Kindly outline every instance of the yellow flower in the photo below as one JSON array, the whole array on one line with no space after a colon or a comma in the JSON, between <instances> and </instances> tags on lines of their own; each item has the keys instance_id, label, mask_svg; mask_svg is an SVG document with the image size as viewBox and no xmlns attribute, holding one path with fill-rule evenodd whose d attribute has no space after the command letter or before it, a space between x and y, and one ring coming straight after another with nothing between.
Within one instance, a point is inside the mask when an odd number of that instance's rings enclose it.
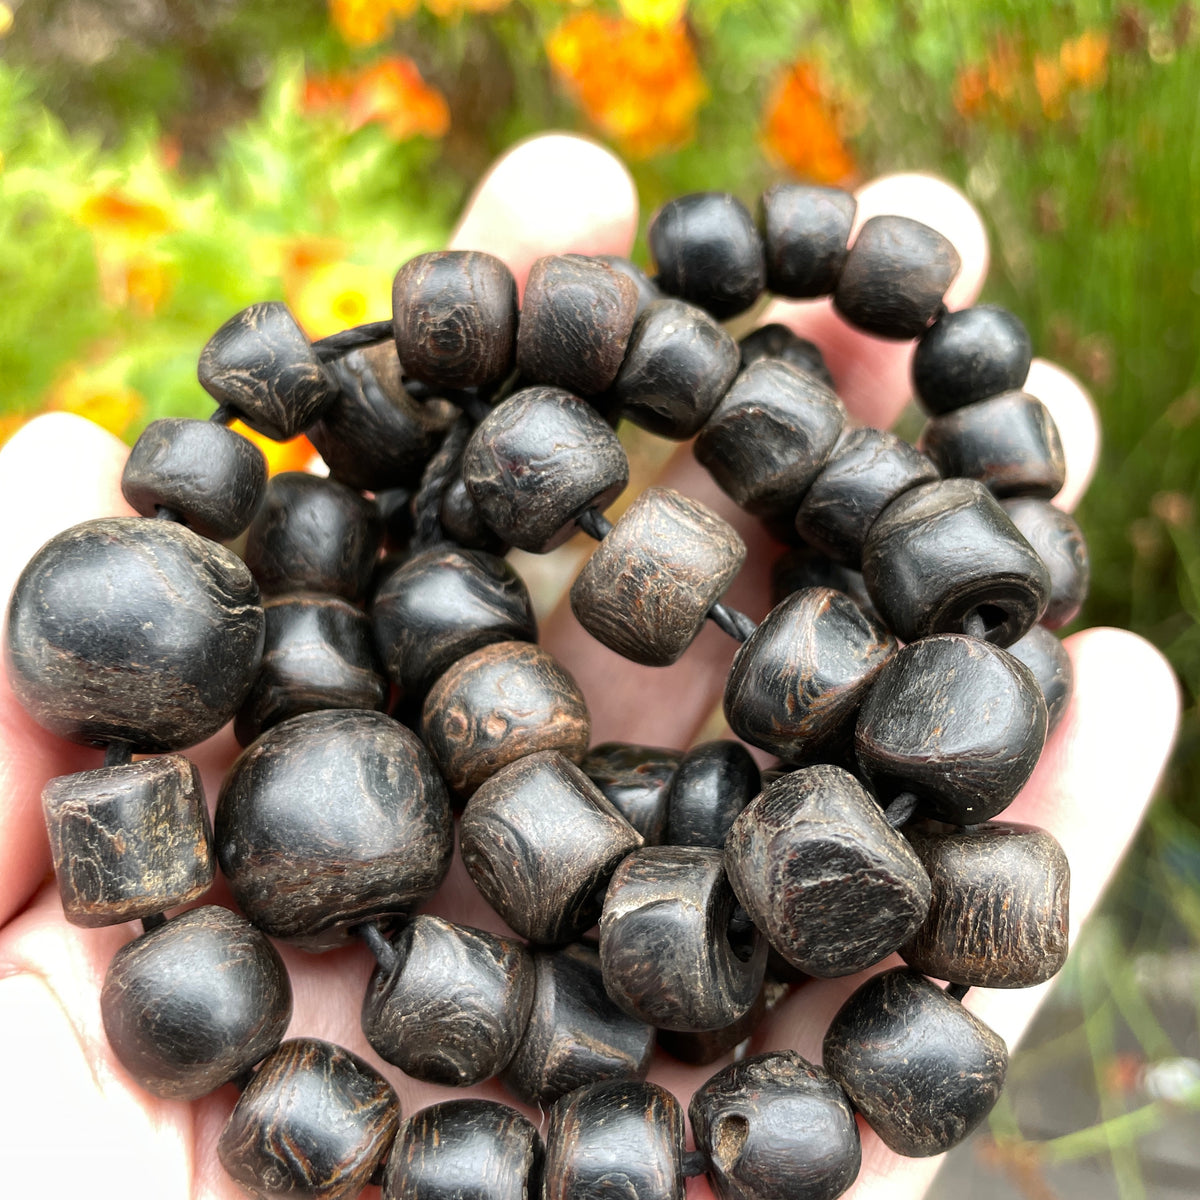
<instances>
[{"instance_id":1,"label":"yellow flower","mask_svg":"<svg viewBox=\"0 0 1200 1200\"><path fill-rule=\"evenodd\" d=\"M138 392L118 379L108 378L103 370L91 374L78 364L73 364L66 368L47 394L45 405L46 410L70 412L85 417L117 436L123 436L130 426L144 411L146 401Z\"/></svg>"},{"instance_id":2,"label":"yellow flower","mask_svg":"<svg viewBox=\"0 0 1200 1200\"><path fill-rule=\"evenodd\" d=\"M639 24L661 28L675 25L681 22L687 7L687 0L620 0L620 7L624 15L630 20Z\"/></svg>"},{"instance_id":3,"label":"yellow flower","mask_svg":"<svg viewBox=\"0 0 1200 1200\"><path fill-rule=\"evenodd\" d=\"M239 420L234 420L229 426L256 445L264 453L269 474L274 475L282 472L305 470L317 453L314 447L304 434L284 442L277 442L255 431Z\"/></svg>"},{"instance_id":4,"label":"yellow flower","mask_svg":"<svg viewBox=\"0 0 1200 1200\"><path fill-rule=\"evenodd\" d=\"M383 269L344 262L316 268L300 281L294 293L287 296L289 304L301 325L310 337L317 338L372 320L386 319L391 309L391 274Z\"/></svg>"},{"instance_id":5,"label":"yellow flower","mask_svg":"<svg viewBox=\"0 0 1200 1200\"><path fill-rule=\"evenodd\" d=\"M767 104L764 115L764 140L770 154L782 161L795 174L819 183L834 184L846 181L855 171L855 162L840 133L840 108L828 93L815 64L801 59L790 68L776 86Z\"/></svg>"},{"instance_id":6,"label":"yellow flower","mask_svg":"<svg viewBox=\"0 0 1200 1200\"><path fill-rule=\"evenodd\" d=\"M14 19L14 15L10 6L5 3L0 3L0 38L6 36L11 30Z\"/></svg>"},{"instance_id":7,"label":"yellow flower","mask_svg":"<svg viewBox=\"0 0 1200 1200\"><path fill-rule=\"evenodd\" d=\"M1060 48L1059 61L1068 82L1085 90L1094 90L1102 85L1106 79L1109 47L1108 35L1094 29L1084 31L1078 38L1066 40Z\"/></svg>"}]
</instances>

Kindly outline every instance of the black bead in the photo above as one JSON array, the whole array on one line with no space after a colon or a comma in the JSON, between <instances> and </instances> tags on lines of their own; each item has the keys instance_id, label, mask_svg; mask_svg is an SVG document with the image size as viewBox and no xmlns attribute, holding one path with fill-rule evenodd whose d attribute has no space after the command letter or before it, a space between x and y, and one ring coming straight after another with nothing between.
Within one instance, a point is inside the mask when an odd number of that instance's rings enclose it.
<instances>
[{"instance_id":1,"label":"black bead","mask_svg":"<svg viewBox=\"0 0 1200 1200\"><path fill-rule=\"evenodd\" d=\"M1090 565L1087 545L1080 527L1070 514L1042 500L1021 498L1003 501L1002 506L1016 527L1037 553L1048 569L1050 580L1049 598L1040 623L1051 629L1061 628L1077 616L1088 592L1090 581Z\"/></svg>"},{"instance_id":2,"label":"black bead","mask_svg":"<svg viewBox=\"0 0 1200 1200\"><path fill-rule=\"evenodd\" d=\"M820 350L815 343L800 337L783 324L769 323L747 334L739 343L742 368L746 367L761 358L779 358L801 371L815 377L829 388L834 389L834 382Z\"/></svg>"},{"instance_id":3,"label":"black bead","mask_svg":"<svg viewBox=\"0 0 1200 1200\"><path fill-rule=\"evenodd\" d=\"M614 270L624 275L634 283L637 290L637 316L641 314L649 305L664 298L663 293L641 268L628 259L621 256L609 254L601 254L594 257Z\"/></svg>"},{"instance_id":4,"label":"black bead","mask_svg":"<svg viewBox=\"0 0 1200 1200\"><path fill-rule=\"evenodd\" d=\"M645 846L656 845L663 841L666 828L669 787L680 758L678 751L623 743L603 743L592 748L580 763L581 769L599 788L609 801L643 837Z\"/></svg>"},{"instance_id":5,"label":"black bead","mask_svg":"<svg viewBox=\"0 0 1200 1200\"><path fill-rule=\"evenodd\" d=\"M414 517L412 505L413 493L410 489L396 488L377 493L375 497L377 509L383 528L385 549L392 553L406 549L411 539L414 528Z\"/></svg>"},{"instance_id":6,"label":"black bead","mask_svg":"<svg viewBox=\"0 0 1200 1200\"><path fill-rule=\"evenodd\" d=\"M1035 625L1025 636L1007 648L1009 653L1023 663L1032 673L1041 691L1048 710L1047 736L1053 732L1063 718L1073 691L1073 667L1069 654L1060 639L1043 625Z\"/></svg>"},{"instance_id":7,"label":"black bead","mask_svg":"<svg viewBox=\"0 0 1200 1200\"><path fill-rule=\"evenodd\" d=\"M852 194L837 188L778 183L762 195L762 215L767 267L767 286L777 295L798 299L826 296L834 291L846 258L857 202Z\"/></svg>"},{"instance_id":8,"label":"black bead","mask_svg":"<svg viewBox=\"0 0 1200 1200\"><path fill-rule=\"evenodd\" d=\"M657 1043L659 1048L680 1061L697 1066L709 1065L735 1050L753 1035L766 1015L782 998L787 988L765 977L763 985L750 1008L737 1020L730 1025L714 1030L695 1032L658 1030ZM772 953L768 945L768 964Z\"/></svg>"},{"instance_id":9,"label":"black bead","mask_svg":"<svg viewBox=\"0 0 1200 1200\"><path fill-rule=\"evenodd\" d=\"M695 746L682 757L670 786L667 803L668 816L664 844L676 846L701 846L719 849L723 846L729 827L739 814L759 792L761 783L758 767L746 748L736 741L726 739L711 741Z\"/></svg>"},{"instance_id":10,"label":"black bead","mask_svg":"<svg viewBox=\"0 0 1200 1200\"><path fill-rule=\"evenodd\" d=\"M824 587L839 591L850 596L862 611L873 617L877 615L860 572L837 563L811 546L803 545L788 550L776 560L771 573L771 591L773 604L777 605L793 592L812 587Z\"/></svg>"},{"instance_id":11,"label":"black bead","mask_svg":"<svg viewBox=\"0 0 1200 1200\"><path fill-rule=\"evenodd\" d=\"M465 549L480 550L490 554L503 555L508 548L507 544L487 525L474 502L459 471L443 493L439 510L439 521L446 536Z\"/></svg>"}]
</instances>

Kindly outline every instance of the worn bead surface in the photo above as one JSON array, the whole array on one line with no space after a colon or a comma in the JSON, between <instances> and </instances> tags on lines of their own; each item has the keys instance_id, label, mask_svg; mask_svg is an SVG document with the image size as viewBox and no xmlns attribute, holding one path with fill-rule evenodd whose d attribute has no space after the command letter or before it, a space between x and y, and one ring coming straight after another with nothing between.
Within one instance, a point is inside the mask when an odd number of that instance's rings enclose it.
<instances>
[{"instance_id":1,"label":"worn bead surface","mask_svg":"<svg viewBox=\"0 0 1200 1200\"><path fill-rule=\"evenodd\" d=\"M441 1102L419 1111L401 1124L389 1157L383 1187L383 1200L536 1200L540 1182L543 1148L536 1126L514 1109L489 1100L461 1099Z\"/></svg>"},{"instance_id":2,"label":"worn bead surface","mask_svg":"<svg viewBox=\"0 0 1200 1200\"><path fill-rule=\"evenodd\" d=\"M720 1029L741 1018L755 1002L763 982L767 945L756 929L736 938L729 929L736 899L725 876L720 850L690 846L660 846L635 850L622 861L609 882L600 923L600 953L606 991L628 1013L661 1029L696 1031Z\"/></svg>"},{"instance_id":3,"label":"worn bead surface","mask_svg":"<svg viewBox=\"0 0 1200 1200\"><path fill-rule=\"evenodd\" d=\"M726 684L724 706L729 726L739 737L790 762L843 761L851 751L857 712L878 673L897 649L895 638L843 593L827 588L811 588L794 592L773 609L735 655Z\"/></svg>"},{"instance_id":4,"label":"worn bead surface","mask_svg":"<svg viewBox=\"0 0 1200 1200\"><path fill-rule=\"evenodd\" d=\"M130 452L121 479L122 494L137 513L152 518L160 508L168 510L201 536L218 541L230 540L245 529L260 504L267 481L266 460L257 446L231 429L211 421L169 418L151 422L143 431Z\"/></svg>"},{"instance_id":5,"label":"worn bead surface","mask_svg":"<svg viewBox=\"0 0 1200 1200\"><path fill-rule=\"evenodd\" d=\"M837 396L820 382L777 359L760 359L742 371L695 440L695 454L725 492L747 511L762 514L792 512L827 461L844 426L846 412Z\"/></svg>"},{"instance_id":6,"label":"worn bead surface","mask_svg":"<svg viewBox=\"0 0 1200 1200\"><path fill-rule=\"evenodd\" d=\"M988 1115L999 1096L1007 1069L1007 1051L1003 1040L958 1001L914 971L899 969L873 976L850 997L835 1016L824 1038L823 1059L826 1070L844 1087L854 1105L885 1143L899 1154L918 1157L940 1154L958 1144Z\"/></svg>"},{"instance_id":7,"label":"worn bead surface","mask_svg":"<svg viewBox=\"0 0 1200 1200\"><path fill-rule=\"evenodd\" d=\"M760 790L761 780L757 764L743 745L730 739L719 739L695 745L682 757L670 785L667 803L667 822L664 843L675 846L700 846L718 849L723 847L731 823Z\"/></svg>"},{"instance_id":8,"label":"worn bead surface","mask_svg":"<svg viewBox=\"0 0 1200 1200\"><path fill-rule=\"evenodd\" d=\"M642 492L595 549L570 590L572 610L585 629L604 644L634 662L662 667L678 660L703 627L710 607L722 596L745 561L745 544L733 528L708 508L670 489L653 487Z\"/></svg>"},{"instance_id":9,"label":"worn bead surface","mask_svg":"<svg viewBox=\"0 0 1200 1200\"><path fill-rule=\"evenodd\" d=\"M1073 691L1073 666L1069 655L1062 641L1044 625L1035 625L1025 636L1007 648L1009 653L1022 662L1032 673L1042 693L1048 712L1047 737L1051 734L1062 720Z\"/></svg>"},{"instance_id":10,"label":"worn bead surface","mask_svg":"<svg viewBox=\"0 0 1200 1200\"><path fill-rule=\"evenodd\" d=\"M312 425L337 395L337 383L320 361L296 319L283 302L271 301L251 305L226 321L206 344L199 359L198 382L221 404L233 408L248 426L276 441L288 441Z\"/></svg>"},{"instance_id":11,"label":"worn bead surface","mask_svg":"<svg viewBox=\"0 0 1200 1200\"><path fill-rule=\"evenodd\" d=\"M1047 567L1050 580L1049 598L1040 623L1051 629L1058 629L1076 618L1087 595L1090 581L1090 565L1087 545L1080 527L1070 514L1042 500L1020 498L1003 501L1002 506L1019 531L1031 545Z\"/></svg>"},{"instance_id":12,"label":"worn bead surface","mask_svg":"<svg viewBox=\"0 0 1200 1200\"><path fill-rule=\"evenodd\" d=\"M888 506L872 526L863 550L863 577L875 606L889 628L904 642L913 642L928 635L961 631L975 614L983 619L985 639L997 645L1007 646L1025 634L1043 613L1049 593L1049 574L1044 564L984 486L973 479L948 479L911 489Z\"/></svg>"},{"instance_id":13,"label":"worn bead surface","mask_svg":"<svg viewBox=\"0 0 1200 1200\"><path fill-rule=\"evenodd\" d=\"M812 341L800 337L784 324L770 323L751 332L739 341L742 368L761 358L779 358L795 368L816 378L830 389L834 389L834 382L819 348Z\"/></svg>"},{"instance_id":14,"label":"worn bead surface","mask_svg":"<svg viewBox=\"0 0 1200 1200\"><path fill-rule=\"evenodd\" d=\"M628 482L628 458L611 428L587 403L563 390L550 387L532 387L521 390L496 407L476 428L463 455L463 480L484 521L506 542L533 553L545 553L569 538L577 529L576 518L585 508L605 509Z\"/></svg>"},{"instance_id":15,"label":"worn bead surface","mask_svg":"<svg viewBox=\"0 0 1200 1200\"><path fill-rule=\"evenodd\" d=\"M418 255L399 269L393 284L393 325L396 349L405 373L432 386L457 389L490 384L501 380L512 368L518 316L517 287L511 272L497 257L478 251L447 250Z\"/></svg>"},{"instance_id":16,"label":"worn bead surface","mask_svg":"<svg viewBox=\"0 0 1200 1200\"><path fill-rule=\"evenodd\" d=\"M708 1176L718 1200L834 1200L849 1188L861 1166L861 1144L853 1112L842 1087L826 1072L790 1050L755 1055L720 1070L695 1092L688 1108L697 1147L707 1158Z\"/></svg>"},{"instance_id":17,"label":"worn bead surface","mask_svg":"<svg viewBox=\"0 0 1200 1200\"><path fill-rule=\"evenodd\" d=\"M618 255L601 254L594 256L596 260L606 264L612 269L626 276L634 283L637 290L637 315L641 314L649 305L664 298L664 294L642 269L627 258Z\"/></svg>"},{"instance_id":18,"label":"worn bead surface","mask_svg":"<svg viewBox=\"0 0 1200 1200\"><path fill-rule=\"evenodd\" d=\"M683 1110L673 1095L657 1085L643 1082L611 1081L591 1085L559 1100L550 1113L541 1200L608 1200L612 1197L634 1197L638 1200L684 1200L683 1149Z\"/></svg>"},{"instance_id":19,"label":"worn bead surface","mask_svg":"<svg viewBox=\"0 0 1200 1200\"><path fill-rule=\"evenodd\" d=\"M1047 724L1046 707L1036 680L1024 665L1008 653L984 641L960 635L937 635L903 647L881 671L860 710L855 739L858 764L882 803L905 791L917 793L924 813L961 826L993 818L1009 805L1033 772L1044 743Z\"/></svg>"},{"instance_id":20,"label":"worn bead surface","mask_svg":"<svg viewBox=\"0 0 1200 1200\"><path fill-rule=\"evenodd\" d=\"M284 964L270 941L243 918L221 907L207 906L188 911L121 947L109 964L99 1003L107 1038L118 1060L142 1087L156 1095L179 1100L194 1100L230 1081L276 1049L283 1037L292 1011L291 987Z\"/></svg>"},{"instance_id":21,"label":"worn bead surface","mask_svg":"<svg viewBox=\"0 0 1200 1200\"><path fill-rule=\"evenodd\" d=\"M573 677L547 652L534 645L509 641L487 646L460 659L442 675L427 696L421 718L422 735L451 790L467 797L485 780L502 767L534 752L556 750L577 763L586 751L590 733L590 720L585 701Z\"/></svg>"},{"instance_id":22,"label":"worn bead surface","mask_svg":"<svg viewBox=\"0 0 1200 1200\"><path fill-rule=\"evenodd\" d=\"M362 1009L362 1028L374 1051L415 1078L445 1086L467 1086L492 1077L509 1062L525 1029L533 1000L534 971L532 958L522 943L427 915L419 915L406 924L393 943L396 959L393 969L376 968L368 985Z\"/></svg>"},{"instance_id":23,"label":"worn bead surface","mask_svg":"<svg viewBox=\"0 0 1200 1200\"><path fill-rule=\"evenodd\" d=\"M732 887L754 922L786 960L808 974L823 977L847 975L877 963L913 935L927 913L930 896L929 879L907 841L888 824L879 805L850 773L836 766L820 765L791 772L772 783L734 822L725 844L725 864Z\"/></svg>"},{"instance_id":24,"label":"worn bead surface","mask_svg":"<svg viewBox=\"0 0 1200 1200\"><path fill-rule=\"evenodd\" d=\"M601 891L619 862L642 842L640 836L578 767L555 751L531 754L500 769L479 787L466 806L459 831L462 860L480 892L514 930L535 943L557 944L572 940L592 925L600 914Z\"/></svg>"},{"instance_id":25,"label":"worn bead surface","mask_svg":"<svg viewBox=\"0 0 1200 1200\"><path fill-rule=\"evenodd\" d=\"M893 339L906 339L920 336L940 309L946 290L959 271L962 262L953 244L940 232L911 218L895 215L879 215L864 222L849 251L834 293L834 304L843 317L853 325L877 336Z\"/></svg>"},{"instance_id":26,"label":"worn bead surface","mask_svg":"<svg viewBox=\"0 0 1200 1200\"><path fill-rule=\"evenodd\" d=\"M655 747L613 742L600 744L590 749L580 764L582 770L643 838L645 845L656 845L663 841L666 828L669 787L680 758L679 752Z\"/></svg>"},{"instance_id":27,"label":"worn bead surface","mask_svg":"<svg viewBox=\"0 0 1200 1200\"><path fill-rule=\"evenodd\" d=\"M452 820L442 781L423 746L410 731L381 713L351 710L329 710L297 716L269 730L240 756L226 776L214 820L218 859L238 905L257 926L273 937L300 939L312 950L345 943L353 924L408 913L434 892L448 870L452 847Z\"/></svg>"},{"instance_id":28,"label":"worn bead surface","mask_svg":"<svg viewBox=\"0 0 1200 1200\"><path fill-rule=\"evenodd\" d=\"M64 914L72 924L88 927L108 926L157 914L199 898L212 884L215 871L210 823L198 769L183 755L168 755L51 778L43 789L42 803Z\"/></svg>"},{"instance_id":29,"label":"worn bead surface","mask_svg":"<svg viewBox=\"0 0 1200 1200\"><path fill-rule=\"evenodd\" d=\"M81 523L53 537L35 553L17 580L6 616L5 671L19 701L38 724L67 740L100 746L111 740L129 741L142 752L181 749L210 737L234 714L252 683L263 645L264 619L257 586L240 559L226 549L175 523L141 518L105 518Z\"/></svg>"},{"instance_id":30,"label":"worn bead surface","mask_svg":"<svg viewBox=\"0 0 1200 1200\"><path fill-rule=\"evenodd\" d=\"M855 196L843 190L829 187L778 183L762 194L762 213L767 269L767 286L777 295L798 299L826 296L834 291L847 256L850 235L857 206Z\"/></svg>"},{"instance_id":31,"label":"worn bead surface","mask_svg":"<svg viewBox=\"0 0 1200 1200\"><path fill-rule=\"evenodd\" d=\"M347 1200L358 1195L388 1154L400 1119L400 1106L392 1087L364 1060L337 1045L313 1038L300 1038L285 1042L263 1063L242 1094L218 1140L218 1156L227 1173L252 1195L268 1200L278 1197L309 1197L324 1200Z\"/></svg>"}]
</instances>

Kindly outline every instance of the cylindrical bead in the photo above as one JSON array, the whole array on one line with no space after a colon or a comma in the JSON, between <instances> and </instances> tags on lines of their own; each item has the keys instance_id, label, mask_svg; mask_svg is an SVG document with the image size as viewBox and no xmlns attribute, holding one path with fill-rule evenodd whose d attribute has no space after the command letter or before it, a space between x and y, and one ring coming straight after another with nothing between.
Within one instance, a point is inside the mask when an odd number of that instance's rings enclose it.
<instances>
[{"instance_id":1,"label":"cylindrical bead","mask_svg":"<svg viewBox=\"0 0 1200 1200\"><path fill-rule=\"evenodd\" d=\"M1047 737L1054 732L1064 715L1072 694L1074 677L1072 662L1064 644L1052 631L1040 624L1035 626L1022 638L1008 647L1008 652L1030 669L1041 691L1048 710Z\"/></svg>"},{"instance_id":2,"label":"cylindrical bead","mask_svg":"<svg viewBox=\"0 0 1200 1200\"><path fill-rule=\"evenodd\" d=\"M645 845L657 845L663 841L666 828L669 787L680 758L678 751L615 742L597 745L590 750L580 764L582 770L643 838Z\"/></svg>"},{"instance_id":3,"label":"cylindrical bead","mask_svg":"<svg viewBox=\"0 0 1200 1200\"><path fill-rule=\"evenodd\" d=\"M761 779L757 764L743 745L730 739L719 739L695 745L682 757L671 781L667 803L667 825L663 840L666 845L722 848L732 822L760 791Z\"/></svg>"},{"instance_id":4,"label":"cylindrical bead","mask_svg":"<svg viewBox=\"0 0 1200 1200\"><path fill-rule=\"evenodd\" d=\"M1002 506L1019 531L1027 540L1047 567L1050 580L1049 598L1040 623L1051 629L1057 629L1067 624L1077 616L1087 595L1090 581L1090 564L1087 546L1081 528L1070 514L1042 500L1021 498L1003 501Z\"/></svg>"},{"instance_id":5,"label":"cylindrical bead","mask_svg":"<svg viewBox=\"0 0 1200 1200\"><path fill-rule=\"evenodd\" d=\"M857 205L855 197L847 191L829 187L779 183L762 194L762 218L769 290L780 296L797 299L814 298L831 294L835 289L847 256L850 236Z\"/></svg>"},{"instance_id":6,"label":"cylindrical bead","mask_svg":"<svg viewBox=\"0 0 1200 1200\"><path fill-rule=\"evenodd\" d=\"M1032 357L1032 345L1025 327L1015 315L999 307L977 306L944 314L920 337L912 361L913 388L924 410L935 416L1024 386Z\"/></svg>"}]
</instances>

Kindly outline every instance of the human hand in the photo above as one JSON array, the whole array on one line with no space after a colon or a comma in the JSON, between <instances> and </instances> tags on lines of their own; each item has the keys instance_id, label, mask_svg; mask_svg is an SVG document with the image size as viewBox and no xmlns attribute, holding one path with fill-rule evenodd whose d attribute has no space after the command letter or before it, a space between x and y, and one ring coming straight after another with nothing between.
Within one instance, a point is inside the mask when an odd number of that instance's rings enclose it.
<instances>
[{"instance_id":1,"label":"human hand","mask_svg":"<svg viewBox=\"0 0 1200 1200\"><path fill-rule=\"evenodd\" d=\"M0 1018L7 1033L0 1056L0 1160L12 1195L52 1197L112 1192L132 1200L242 1197L216 1160L216 1141L237 1094L231 1084L193 1104L158 1099L139 1089L111 1055L100 1020L99 991L111 956L137 931L129 926L87 931L66 924L50 869L39 795L49 777L98 766L99 752L61 742L32 724L4 682L0 687ZM1078 931L1139 823L1173 738L1179 708L1174 678L1158 653L1131 633L1091 629L1067 639L1076 674L1075 696L1032 779L1005 817L1046 827L1061 841L1072 864L1072 924ZM452 241L459 248L485 248L508 262L520 284L537 256L566 252L628 254L637 224L635 191L625 170L603 150L579 139L547 135L509 152L480 185ZM6 595L35 549L60 529L91 517L129 513L118 486L127 449L110 435L76 418L58 414L33 421L0 452L0 585ZM591 707L594 739L686 747L706 726L721 696L734 645L716 629L707 629L678 664L668 670L637 667L590 639L563 605L543 626L541 642L575 674ZM324 1037L364 1055L396 1085L405 1115L453 1093L512 1101L496 1082L452 1092L417 1083L376 1058L358 1027L361 1000L373 963L363 946L314 956L280 945L296 995L290 1034ZM821 347L851 413L862 422L887 427L907 399L910 345L878 341L848 328L823 301L777 305L763 320L784 320ZM859 222L878 212L899 212L936 226L955 243L964 264L946 299L952 309L972 303L987 271L987 240L977 215L957 192L932 179L904 175L875 182L859 193ZM757 619L769 609L768 569L778 550L756 522L735 509L685 448L672 458L661 481L709 505L738 529L750 549L746 566L729 600ZM1039 359L1026 387L1047 404L1060 428L1068 460L1068 482L1057 502L1070 507L1080 498L1096 462L1097 435L1091 403L1074 379ZM824 1028L861 977L805 983L776 1010L755 1035L754 1050L787 1046L818 1062ZM922 1195L940 1160L899 1158L864 1130L862 1174L850 1194L858 1200L908 1200ZM1013 1045L1047 989L970 992L965 1003ZM429 909L467 924L504 931L457 862ZM229 728L189 753L201 768L210 802L238 748ZM649 1074L686 1101L716 1067L690 1068L661 1056ZM209 901L232 903L219 882ZM688 1194L708 1195L703 1180L692 1180Z\"/></svg>"}]
</instances>

